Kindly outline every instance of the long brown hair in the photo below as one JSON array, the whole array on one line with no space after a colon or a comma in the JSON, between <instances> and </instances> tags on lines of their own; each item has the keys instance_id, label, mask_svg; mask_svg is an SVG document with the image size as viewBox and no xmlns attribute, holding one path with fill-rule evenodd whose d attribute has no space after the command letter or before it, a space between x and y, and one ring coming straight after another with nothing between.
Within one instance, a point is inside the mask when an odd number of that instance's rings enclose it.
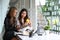
<instances>
[{"instance_id":1,"label":"long brown hair","mask_svg":"<svg viewBox=\"0 0 60 40\"><path fill-rule=\"evenodd\" d=\"M21 16L22 12L26 11L26 17L24 19L24 24L26 21L27 18L28 20L28 13L27 9L23 8L20 12L18 18L18 19L20 22L22 26L21 18L23 18Z\"/></svg>"},{"instance_id":2,"label":"long brown hair","mask_svg":"<svg viewBox=\"0 0 60 40\"><path fill-rule=\"evenodd\" d=\"M8 12L7 13L6 18L10 18L10 16L11 18L10 13L12 9L14 10L17 10L17 8L15 7L10 7ZM12 13L11 12L11 14L12 14Z\"/></svg>"},{"instance_id":3,"label":"long brown hair","mask_svg":"<svg viewBox=\"0 0 60 40\"><path fill-rule=\"evenodd\" d=\"M13 12L13 10L17 10L17 8L15 7L10 7L5 18L6 21L7 17L8 18L10 22L11 16L10 14L12 14L11 11ZM12 22L15 22L15 18L14 16ZM4 22L5 25L5 20Z\"/></svg>"}]
</instances>

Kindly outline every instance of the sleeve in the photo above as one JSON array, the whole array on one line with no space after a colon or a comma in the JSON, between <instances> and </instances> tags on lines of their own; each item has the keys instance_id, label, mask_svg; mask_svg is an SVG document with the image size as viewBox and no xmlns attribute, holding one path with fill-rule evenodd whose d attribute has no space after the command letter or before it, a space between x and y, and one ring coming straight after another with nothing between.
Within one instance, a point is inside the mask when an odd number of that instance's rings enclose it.
<instances>
[{"instance_id":1,"label":"sleeve","mask_svg":"<svg viewBox=\"0 0 60 40\"><path fill-rule=\"evenodd\" d=\"M17 20L17 25L21 26L20 25L19 20Z\"/></svg>"},{"instance_id":2,"label":"sleeve","mask_svg":"<svg viewBox=\"0 0 60 40\"><path fill-rule=\"evenodd\" d=\"M14 30L15 27L11 25L13 24L10 24L9 19L6 19L4 23L5 25L5 30L7 31Z\"/></svg>"}]
</instances>

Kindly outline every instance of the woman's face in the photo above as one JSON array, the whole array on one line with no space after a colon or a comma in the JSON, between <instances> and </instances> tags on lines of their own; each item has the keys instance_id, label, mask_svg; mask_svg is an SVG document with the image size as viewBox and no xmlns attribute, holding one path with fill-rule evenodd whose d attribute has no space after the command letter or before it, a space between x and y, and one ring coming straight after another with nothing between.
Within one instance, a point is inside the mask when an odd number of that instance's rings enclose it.
<instances>
[{"instance_id":1,"label":"woman's face","mask_svg":"<svg viewBox=\"0 0 60 40\"><path fill-rule=\"evenodd\" d=\"M21 15L22 18L26 17L26 11L23 11Z\"/></svg>"},{"instance_id":2,"label":"woman's face","mask_svg":"<svg viewBox=\"0 0 60 40\"><path fill-rule=\"evenodd\" d=\"M13 10L11 10L11 15L12 17L16 17L17 13L17 10L15 9Z\"/></svg>"},{"instance_id":3,"label":"woman's face","mask_svg":"<svg viewBox=\"0 0 60 40\"><path fill-rule=\"evenodd\" d=\"M16 17L17 13L17 10L14 10L12 15L14 16L12 17Z\"/></svg>"}]
</instances>

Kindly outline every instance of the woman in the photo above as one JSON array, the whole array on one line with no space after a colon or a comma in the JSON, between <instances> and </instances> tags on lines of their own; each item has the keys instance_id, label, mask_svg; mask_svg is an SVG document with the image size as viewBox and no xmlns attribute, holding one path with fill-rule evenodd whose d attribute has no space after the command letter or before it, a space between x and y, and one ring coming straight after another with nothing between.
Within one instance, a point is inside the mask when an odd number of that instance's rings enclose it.
<instances>
[{"instance_id":1,"label":"woman","mask_svg":"<svg viewBox=\"0 0 60 40\"><path fill-rule=\"evenodd\" d=\"M31 27L31 22L28 16L28 13L27 9L23 8L19 14L18 19L17 26L19 27L21 27L17 30L22 29L26 28L25 29L27 28L27 30L29 30L33 27ZM21 31L22 30L20 30L20 31Z\"/></svg>"},{"instance_id":2,"label":"woman","mask_svg":"<svg viewBox=\"0 0 60 40\"><path fill-rule=\"evenodd\" d=\"M14 35L14 31L16 31L16 20L17 8L13 7L10 7L9 11L8 12L4 21L5 33L3 37L3 40L11 40L17 37Z\"/></svg>"}]
</instances>

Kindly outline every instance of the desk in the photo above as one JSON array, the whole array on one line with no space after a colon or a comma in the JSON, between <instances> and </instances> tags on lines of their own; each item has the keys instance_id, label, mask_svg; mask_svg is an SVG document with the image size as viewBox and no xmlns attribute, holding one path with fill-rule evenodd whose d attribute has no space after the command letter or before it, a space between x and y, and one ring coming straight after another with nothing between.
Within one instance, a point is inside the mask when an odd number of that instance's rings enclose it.
<instances>
[{"instance_id":1,"label":"desk","mask_svg":"<svg viewBox=\"0 0 60 40\"><path fill-rule=\"evenodd\" d=\"M18 37L19 37L23 40L60 40L60 35L54 34L55 33L51 33L47 35L45 35L45 34L41 36L36 35L38 34L33 34L35 35L31 37L27 36L18 35Z\"/></svg>"}]
</instances>

